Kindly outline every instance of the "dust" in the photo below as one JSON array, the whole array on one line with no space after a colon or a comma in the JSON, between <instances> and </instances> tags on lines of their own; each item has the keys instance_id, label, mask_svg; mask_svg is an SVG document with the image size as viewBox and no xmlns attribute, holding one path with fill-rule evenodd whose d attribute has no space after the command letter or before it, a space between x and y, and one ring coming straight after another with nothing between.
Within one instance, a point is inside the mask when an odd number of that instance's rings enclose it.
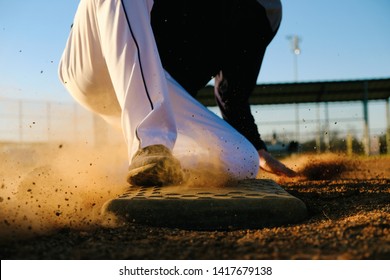
<instances>
[{"instance_id":1,"label":"dust","mask_svg":"<svg viewBox=\"0 0 390 280\"><path fill-rule=\"evenodd\" d=\"M186 177L182 185L183 189L196 187L197 188L202 188L209 189L222 187L233 186L237 184L238 180L226 173L225 169L223 168L216 164L214 165L210 163L201 164L197 166L198 167L187 171Z\"/></svg>"},{"instance_id":2,"label":"dust","mask_svg":"<svg viewBox=\"0 0 390 280\"><path fill-rule=\"evenodd\" d=\"M117 227L119 221L114 216L102 212L102 208L107 201L125 192L129 187L126 178L128 165L126 148L121 146L104 146L96 147L92 144L84 143L85 144L26 144L0 145L0 155L2 159L2 167L0 171L0 239L4 241L48 234L63 229L89 230L100 227ZM226 173L222 167L218 168L219 160L208 158L202 164L198 164L196 169L187 170L185 181L180 185L185 189L195 186L208 188L231 185L233 181Z\"/></svg>"},{"instance_id":3,"label":"dust","mask_svg":"<svg viewBox=\"0 0 390 280\"><path fill-rule=\"evenodd\" d=\"M108 215L103 215L101 211L103 204L108 200L122 193L128 187L125 180L127 166L126 151L121 147L101 147L97 148L90 144L85 144L56 144L12 146L6 145L1 147L2 167L0 173L2 179L0 193L0 239L5 240L12 238L21 238L39 234L45 234L55 230L66 228L79 229L90 229L97 226L115 226L115 218Z\"/></svg>"},{"instance_id":4,"label":"dust","mask_svg":"<svg viewBox=\"0 0 390 280\"><path fill-rule=\"evenodd\" d=\"M306 160L307 161L303 166L298 172L302 176L309 180L332 180L341 178L343 174L356 168L356 163L353 159L348 157L344 155L330 154L323 154L319 156L308 156Z\"/></svg>"}]
</instances>

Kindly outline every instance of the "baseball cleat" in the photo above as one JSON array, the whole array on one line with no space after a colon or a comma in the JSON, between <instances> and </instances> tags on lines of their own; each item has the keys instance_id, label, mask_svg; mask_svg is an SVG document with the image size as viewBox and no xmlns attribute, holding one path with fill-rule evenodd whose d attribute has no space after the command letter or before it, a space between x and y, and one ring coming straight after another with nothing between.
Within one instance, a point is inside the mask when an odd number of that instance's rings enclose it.
<instances>
[{"instance_id":1,"label":"baseball cleat","mask_svg":"<svg viewBox=\"0 0 390 280\"><path fill-rule=\"evenodd\" d=\"M129 167L129 170L127 176L127 182L135 186L153 186L176 185L182 183L184 178L182 169L179 161L174 157L169 149L162 145L152 145L141 149L136 152Z\"/></svg>"}]
</instances>

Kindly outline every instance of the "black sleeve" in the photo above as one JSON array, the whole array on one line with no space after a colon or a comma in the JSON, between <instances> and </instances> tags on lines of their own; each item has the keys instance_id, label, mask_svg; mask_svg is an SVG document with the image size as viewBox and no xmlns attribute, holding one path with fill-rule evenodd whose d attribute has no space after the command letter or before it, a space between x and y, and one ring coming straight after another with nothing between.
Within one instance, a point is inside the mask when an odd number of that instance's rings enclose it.
<instances>
[{"instance_id":1,"label":"black sleeve","mask_svg":"<svg viewBox=\"0 0 390 280\"><path fill-rule=\"evenodd\" d=\"M215 78L215 97L224 119L242 134L254 145L257 150L266 149L266 146L259 133L258 128L251 113L249 98L256 84L260 69L266 49L275 34L270 25L265 8L256 1L243 2L239 1L232 11L229 17L229 22L224 31L224 37L221 43L220 56L220 72Z\"/></svg>"},{"instance_id":2,"label":"black sleeve","mask_svg":"<svg viewBox=\"0 0 390 280\"><path fill-rule=\"evenodd\" d=\"M250 105L248 101L248 96L244 94L240 94L239 92L229 90L228 82L220 73L215 79L215 94L217 105L219 106L223 119L227 121L231 125L239 132L247 138L254 146L258 150L263 149L267 150L266 145L263 140L262 140L253 116L251 112Z\"/></svg>"}]
</instances>

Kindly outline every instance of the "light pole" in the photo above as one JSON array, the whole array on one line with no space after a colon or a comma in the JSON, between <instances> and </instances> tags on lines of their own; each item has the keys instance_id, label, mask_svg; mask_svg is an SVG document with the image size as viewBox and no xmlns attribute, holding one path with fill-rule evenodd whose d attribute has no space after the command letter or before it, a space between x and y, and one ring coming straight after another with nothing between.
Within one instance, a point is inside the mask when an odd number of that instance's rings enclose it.
<instances>
[{"instance_id":1,"label":"light pole","mask_svg":"<svg viewBox=\"0 0 390 280\"><path fill-rule=\"evenodd\" d=\"M298 57L301 53L301 48L300 50L299 43L301 42L301 38L299 36L295 35L286 36L288 37L286 38L290 41L292 53L293 53L294 61L294 81L297 82L298 80Z\"/></svg>"},{"instance_id":2,"label":"light pole","mask_svg":"<svg viewBox=\"0 0 390 280\"><path fill-rule=\"evenodd\" d=\"M289 35L291 36L287 36L287 38L290 42L293 55L293 62L294 78L294 82L297 83L298 81L298 55L302 54L301 53L301 50L299 46L301 39L299 36L295 35ZM299 105L297 102L295 106L296 120L296 141L300 142L300 130L299 109Z\"/></svg>"}]
</instances>

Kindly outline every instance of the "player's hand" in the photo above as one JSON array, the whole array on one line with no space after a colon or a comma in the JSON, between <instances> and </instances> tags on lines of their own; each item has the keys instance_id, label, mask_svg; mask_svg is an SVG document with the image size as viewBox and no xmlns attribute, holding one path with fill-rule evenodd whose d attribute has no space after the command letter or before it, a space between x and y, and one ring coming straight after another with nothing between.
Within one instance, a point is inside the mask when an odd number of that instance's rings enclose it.
<instances>
[{"instance_id":1,"label":"player's hand","mask_svg":"<svg viewBox=\"0 0 390 280\"><path fill-rule=\"evenodd\" d=\"M298 176L296 172L287 167L282 163L265 150L261 148L258 152L260 160L260 168L265 171L279 176L293 177Z\"/></svg>"}]
</instances>

